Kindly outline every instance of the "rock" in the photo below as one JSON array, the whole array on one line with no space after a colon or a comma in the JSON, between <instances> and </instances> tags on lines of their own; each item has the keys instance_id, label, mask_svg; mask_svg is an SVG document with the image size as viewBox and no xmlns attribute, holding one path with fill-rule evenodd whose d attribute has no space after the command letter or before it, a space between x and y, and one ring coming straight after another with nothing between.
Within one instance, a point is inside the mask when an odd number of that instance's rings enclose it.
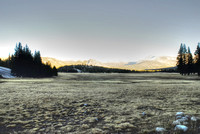
<instances>
[{"instance_id":1,"label":"rock","mask_svg":"<svg viewBox=\"0 0 200 134\"><path fill-rule=\"evenodd\" d=\"M184 118L178 119L175 121L174 120L172 124L175 125L187 125L189 123L187 122L188 120L185 116Z\"/></svg>"},{"instance_id":2,"label":"rock","mask_svg":"<svg viewBox=\"0 0 200 134\"><path fill-rule=\"evenodd\" d=\"M174 125L181 125L181 122L179 120L173 121L172 125L173 124Z\"/></svg>"},{"instance_id":3,"label":"rock","mask_svg":"<svg viewBox=\"0 0 200 134\"><path fill-rule=\"evenodd\" d=\"M189 119L185 117L181 117L183 118L177 120L182 123L184 122L187 122L188 120Z\"/></svg>"},{"instance_id":4,"label":"rock","mask_svg":"<svg viewBox=\"0 0 200 134\"><path fill-rule=\"evenodd\" d=\"M190 119L187 117L183 117L180 119L187 121Z\"/></svg>"},{"instance_id":5,"label":"rock","mask_svg":"<svg viewBox=\"0 0 200 134\"><path fill-rule=\"evenodd\" d=\"M178 116L182 116L180 117L184 116L184 113L183 112L177 112L176 114L176 118Z\"/></svg>"},{"instance_id":6,"label":"rock","mask_svg":"<svg viewBox=\"0 0 200 134\"><path fill-rule=\"evenodd\" d=\"M94 119L97 121L99 121L99 119L97 118Z\"/></svg>"},{"instance_id":7,"label":"rock","mask_svg":"<svg viewBox=\"0 0 200 134\"><path fill-rule=\"evenodd\" d=\"M190 119L191 117L189 115L185 115L186 118Z\"/></svg>"},{"instance_id":8,"label":"rock","mask_svg":"<svg viewBox=\"0 0 200 134\"><path fill-rule=\"evenodd\" d=\"M88 104L84 104L84 106L88 106Z\"/></svg>"},{"instance_id":9,"label":"rock","mask_svg":"<svg viewBox=\"0 0 200 134\"><path fill-rule=\"evenodd\" d=\"M143 111L142 116L145 116L147 114L144 112Z\"/></svg>"},{"instance_id":10,"label":"rock","mask_svg":"<svg viewBox=\"0 0 200 134\"><path fill-rule=\"evenodd\" d=\"M197 118L193 116L191 117L191 121L192 121L196 122L197 120Z\"/></svg>"},{"instance_id":11,"label":"rock","mask_svg":"<svg viewBox=\"0 0 200 134\"><path fill-rule=\"evenodd\" d=\"M176 116L176 119L181 119L183 117L181 116Z\"/></svg>"},{"instance_id":12,"label":"rock","mask_svg":"<svg viewBox=\"0 0 200 134\"><path fill-rule=\"evenodd\" d=\"M183 125L188 125L190 123L186 122L183 122Z\"/></svg>"},{"instance_id":13,"label":"rock","mask_svg":"<svg viewBox=\"0 0 200 134\"><path fill-rule=\"evenodd\" d=\"M166 131L166 129L161 127L156 127L156 132L162 132Z\"/></svg>"},{"instance_id":14,"label":"rock","mask_svg":"<svg viewBox=\"0 0 200 134\"><path fill-rule=\"evenodd\" d=\"M79 105L82 107L86 107L90 106L90 105L86 103L84 104Z\"/></svg>"},{"instance_id":15,"label":"rock","mask_svg":"<svg viewBox=\"0 0 200 134\"><path fill-rule=\"evenodd\" d=\"M179 130L185 132L188 130L188 127L184 125L176 125L175 128L175 130Z\"/></svg>"}]
</instances>

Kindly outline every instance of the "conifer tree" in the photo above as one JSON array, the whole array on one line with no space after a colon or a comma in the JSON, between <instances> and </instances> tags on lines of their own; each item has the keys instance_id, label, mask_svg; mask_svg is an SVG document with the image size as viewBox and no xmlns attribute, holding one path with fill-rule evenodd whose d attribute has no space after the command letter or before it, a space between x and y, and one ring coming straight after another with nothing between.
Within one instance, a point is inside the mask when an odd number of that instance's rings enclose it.
<instances>
[{"instance_id":1,"label":"conifer tree","mask_svg":"<svg viewBox=\"0 0 200 134\"><path fill-rule=\"evenodd\" d=\"M195 70L198 74L199 77L200 75L200 43L198 43L197 48L195 52Z\"/></svg>"},{"instance_id":2,"label":"conifer tree","mask_svg":"<svg viewBox=\"0 0 200 134\"><path fill-rule=\"evenodd\" d=\"M187 53L187 49L185 44L183 44L183 49L182 53L185 54Z\"/></svg>"},{"instance_id":3,"label":"conifer tree","mask_svg":"<svg viewBox=\"0 0 200 134\"><path fill-rule=\"evenodd\" d=\"M187 49L185 44L183 44L183 55L182 53L183 57L183 74L186 75L187 73Z\"/></svg>"},{"instance_id":4,"label":"conifer tree","mask_svg":"<svg viewBox=\"0 0 200 134\"><path fill-rule=\"evenodd\" d=\"M184 68L183 59L183 50L184 52L183 44L181 43L180 47L177 58L177 69L180 74L183 75L183 66Z\"/></svg>"},{"instance_id":5,"label":"conifer tree","mask_svg":"<svg viewBox=\"0 0 200 134\"><path fill-rule=\"evenodd\" d=\"M193 57L191 51L190 52L190 47L188 47L187 55L185 56L187 56L186 59L186 65L187 63L186 67L186 71L189 76L192 72L193 74L193 68L194 70L193 65Z\"/></svg>"},{"instance_id":6,"label":"conifer tree","mask_svg":"<svg viewBox=\"0 0 200 134\"><path fill-rule=\"evenodd\" d=\"M32 54L30 49L29 48L27 44L25 47L22 47L21 43L20 43L17 45L16 46L14 55L11 56L11 62L10 60L11 66L11 71L14 75L18 76L27 77L48 77L52 76L57 75L57 70L53 69L50 64L51 63L45 64L43 64L41 58L40 52L36 50L34 55Z\"/></svg>"},{"instance_id":7,"label":"conifer tree","mask_svg":"<svg viewBox=\"0 0 200 134\"><path fill-rule=\"evenodd\" d=\"M55 66L53 68L53 72L54 76L58 76L58 73L56 72L58 72Z\"/></svg>"},{"instance_id":8,"label":"conifer tree","mask_svg":"<svg viewBox=\"0 0 200 134\"><path fill-rule=\"evenodd\" d=\"M41 65L42 63L41 54L40 56L40 51L35 51L35 53L33 59L36 64Z\"/></svg>"}]
</instances>

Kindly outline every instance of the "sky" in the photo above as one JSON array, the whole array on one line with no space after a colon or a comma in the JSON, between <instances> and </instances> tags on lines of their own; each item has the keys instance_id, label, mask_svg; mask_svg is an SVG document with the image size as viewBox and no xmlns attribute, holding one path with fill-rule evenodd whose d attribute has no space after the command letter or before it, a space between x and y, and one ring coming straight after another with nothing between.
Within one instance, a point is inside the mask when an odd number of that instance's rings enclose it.
<instances>
[{"instance_id":1,"label":"sky","mask_svg":"<svg viewBox=\"0 0 200 134\"><path fill-rule=\"evenodd\" d=\"M52 57L63 60L82 60L95 59L103 62L136 61L149 56L176 56L181 43L184 43L191 48L191 51L194 52L198 42L200 42L200 0L0 0L0 57L5 57L13 53L17 42L21 42L25 47L26 43L34 53L35 49L40 51L43 57Z\"/></svg>"}]
</instances>

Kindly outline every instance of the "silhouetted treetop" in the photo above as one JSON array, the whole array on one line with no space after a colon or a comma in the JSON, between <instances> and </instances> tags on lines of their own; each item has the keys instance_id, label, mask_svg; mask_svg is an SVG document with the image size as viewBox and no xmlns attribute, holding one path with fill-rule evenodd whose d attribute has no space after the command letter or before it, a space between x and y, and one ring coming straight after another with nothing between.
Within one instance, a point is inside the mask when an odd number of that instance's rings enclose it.
<instances>
[{"instance_id":1,"label":"silhouetted treetop","mask_svg":"<svg viewBox=\"0 0 200 134\"><path fill-rule=\"evenodd\" d=\"M189 46L187 50L186 47L186 45L181 43L180 48L178 52L177 61L177 68L180 73L180 74L185 75L190 75L192 73L197 73L200 77L200 43L198 43L197 48L194 53L194 59L193 56L190 50L190 48Z\"/></svg>"},{"instance_id":2,"label":"silhouetted treetop","mask_svg":"<svg viewBox=\"0 0 200 134\"><path fill-rule=\"evenodd\" d=\"M21 43L17 43L16 46L14 55L12 55L10 61L11 71L13 75L23 77L46 77L57 76L57 70L56 68L52 68L50 64L43 64L41 58L40 51L35 51L34 55L32 54L30 49L29 48L27 44L24 48Z\"/></svg>"}]
</instances>

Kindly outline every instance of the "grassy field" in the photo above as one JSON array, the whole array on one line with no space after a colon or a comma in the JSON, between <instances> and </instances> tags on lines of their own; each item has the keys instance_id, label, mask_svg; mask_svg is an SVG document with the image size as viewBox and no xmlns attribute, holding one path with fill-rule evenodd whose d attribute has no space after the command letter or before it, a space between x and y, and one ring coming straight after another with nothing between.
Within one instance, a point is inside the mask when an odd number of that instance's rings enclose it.
<instances>
[{"instance_id":1,"label":"grassy field","mask_svg":"<svg viewBox=\"0 0 200 134\"><path fill-rule=\"evenodd\" d=\"M175 119L175 113L181 111L189 115L200 117L200 79L196 76L183 76L173 73L146 73L124 74L86 74L72 74L60 73L58 77L53 78L35 79L28 78L4 79L0 79L0 134L13 133L55 133L59 134L72 133L131 133L135 134L146 133L155 133L155 127L163 127L167 129L167 133L175 133L172 123ZM145 112L145 117L141 114Z\"/></svg>"}]
</instances>

